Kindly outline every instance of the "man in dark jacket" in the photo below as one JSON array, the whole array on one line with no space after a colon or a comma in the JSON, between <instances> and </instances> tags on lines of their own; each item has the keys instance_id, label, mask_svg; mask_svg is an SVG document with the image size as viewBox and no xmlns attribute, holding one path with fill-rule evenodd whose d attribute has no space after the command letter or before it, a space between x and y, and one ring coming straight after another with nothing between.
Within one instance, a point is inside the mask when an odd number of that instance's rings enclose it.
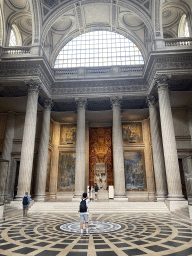
<instances>
[{"instance_id":1,"label":"man in dark jacket","mask_svg":"<svg viewBox=\"0 0 192 256\"><path fill-rule=\"evenodd\" d=\"M28 210L30 202L30 198L27 191L26 193L25 191L25 197L24 195L22 203L23 205L23 217L27 217Z\"/></svg>"}]
</instances>

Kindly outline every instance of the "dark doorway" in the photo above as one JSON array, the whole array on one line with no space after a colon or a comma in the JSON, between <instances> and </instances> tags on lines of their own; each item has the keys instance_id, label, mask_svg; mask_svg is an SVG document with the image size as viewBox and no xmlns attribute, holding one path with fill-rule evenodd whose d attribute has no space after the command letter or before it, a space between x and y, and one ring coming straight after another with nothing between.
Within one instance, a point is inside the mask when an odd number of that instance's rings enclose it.
<instances>
[{"instance_id":1,"label":"dark doorway","mask_svg":"<svg viewBox=\"0 0 192 256\"><path fill-rule=\"evenodd\" d=\"M186 200L187 198L187 194L185 182L185 179L183 167L182 159L178 159L179 162L180 174L182 187L182 191L185 198Z\"/></svg>"},{"instance_id":2,"label":"dark doorway","mask_svg":"<svg viewBox=\"0 0 192 256\"><path fill-rule=\"evenodd\" d=\"M16 173L15 177L14 190L14 200L17 194L18 181L19 175L20 161L16 161Z\"/></svg>"}]
</instances>

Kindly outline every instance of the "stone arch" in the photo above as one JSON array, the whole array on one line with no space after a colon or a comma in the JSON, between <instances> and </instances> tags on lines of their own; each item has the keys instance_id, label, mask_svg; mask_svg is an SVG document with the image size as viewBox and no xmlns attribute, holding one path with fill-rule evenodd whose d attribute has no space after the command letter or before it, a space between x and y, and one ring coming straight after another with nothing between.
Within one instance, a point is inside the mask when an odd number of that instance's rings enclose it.
<instances>
[{"instance_id":1,"label":"stone arch","mask_svg":"<svg viewBox=\"0 0 192 256\"><path fill-rule=\"evenodd\" d=\"M30 0L30 2L32 13L32 44L40 44L41 27L41 21L40 8L41 10L40 5L40 1L36 0Z\"/></svg>"},{"instance_id":2,"label":"stone arch","mask_svg":"<svg viewBox=\"0 0 192 256\"><path fill-rule=\"evenodd\" d=\"M170 16L172 11L178 12L177 17L172 21L166 24L166 27L164 24L163 30L164 34L168 34L168 31L165 30L168 30L172 32L170 33L174 33L176 36L174 37L178 37L178 29L181 19L183 15L186 15L187 21L188 21L190 34L191 34L191 30L192 20L191 22L192 17L191 10L187 3L183 2L184 1L181 1L177 2L166 2L163 4L162 13L164 17L164 19ZM174 31L172 31L170 30L174 28L172 27L175 27Z\"/></svg>"},{"instance_id":3,"label":"stone arch","mask_svg":"<svg viewBox=\"0 0 192 256\"><path fill-rule=\"evenodd\" d=\"M128 2L126 3L122 1L119 1L118 4L119 5L123 7L125 7L139 16L146 26L149 32L151 38L155 37L154 36L154 34L151 19L150 15L149 15L138 5L134 3ZM54 23L65 11L65 10L69 11L70 9L74 9L74 5L68 4L69 5L63 4L59 9L55 15L54 11L50 16L49 18L45 23L42 31L41 40L41 44L44 44L47 35L49 31ZM98 26L97 30L102 28ZM85 30L85 27L82 29ZM32 0L34 1L36 0Z\"/></svg>"}]
</instances>

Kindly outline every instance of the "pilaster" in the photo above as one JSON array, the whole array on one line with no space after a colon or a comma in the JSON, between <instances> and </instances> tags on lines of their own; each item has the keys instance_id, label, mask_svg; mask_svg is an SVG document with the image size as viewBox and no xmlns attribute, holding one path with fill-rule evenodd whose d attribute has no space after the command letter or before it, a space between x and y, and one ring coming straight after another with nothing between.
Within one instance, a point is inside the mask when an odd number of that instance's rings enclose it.
<instances>
[{"instance_id":1,"label":"pilaster","mask_svg":"<svg viewBox=\"0 0 192 256\"><path fill-rule=\"evenodd\" d=\"M146 176L147 188L149 196L149 200L152 201L156 200L155 199L155 190L154 173L153 168L152 153L151 144L150 133L149 124L149 120L145 119L144 121L143 119L143 124L142 129L143 127L143 140L145 144L144 154L145 156L145 162Z\"/></svg>"},{"instance_id":2,"label":"pilaster","mask_svg":"<svg viewBox=\"0 0 192 256\"><path fill-rule=\"evenodd\" d=\"M50 179L49 193L51 198L55 198L57 193L57 188L58 170L59 156L59 152L58 148L60 141L60 126L59 122L55 122L53 126L53 139L52 137L53 147L51 161Z\"/></svg>"}]
</instances>

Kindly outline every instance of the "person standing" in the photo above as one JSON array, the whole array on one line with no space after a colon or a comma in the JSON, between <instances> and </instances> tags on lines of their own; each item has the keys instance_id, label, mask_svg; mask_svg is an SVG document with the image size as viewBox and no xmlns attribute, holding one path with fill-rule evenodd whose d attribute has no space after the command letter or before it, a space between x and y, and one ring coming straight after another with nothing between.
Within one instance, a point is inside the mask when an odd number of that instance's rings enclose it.
<instances>
[{"instance_id":1,"label":"person standing","mask_svg":"<svg viewBox=\"0 0 192 256\"><path fill-rule=\"evenodd\" d=\"M97 200L97 194L99 189L97 185L97 183L95 183L95 200Z\"/></svg>"},{"instance_id":2,"label":"person standing","mask_svg":"<svg viewBox=\"0 0 192 256\"><path fill-rule=\"evenodd\" d=\"M23 205L23 217L27 217L28 210L30 202L30 198L27 191L26 193L25 191L25 197L24 195L22 203Z\"/></svg>"},{"instance_id":3,"label":"person standing","mask_svg":"<svg viewBox=\"0 0 192 256\"><path fill-rule=\"evenodd\" d=\"M79 209L80 215L80 232L82 237L83 233L83 225L84 221L86 225L86 235L89 235L88 227L89 217L88 205L90 201L91 200L87 197L87 193L85 192L84 192L81 200L80 201L80 211Z\"/></svg>"}]
</instances>

